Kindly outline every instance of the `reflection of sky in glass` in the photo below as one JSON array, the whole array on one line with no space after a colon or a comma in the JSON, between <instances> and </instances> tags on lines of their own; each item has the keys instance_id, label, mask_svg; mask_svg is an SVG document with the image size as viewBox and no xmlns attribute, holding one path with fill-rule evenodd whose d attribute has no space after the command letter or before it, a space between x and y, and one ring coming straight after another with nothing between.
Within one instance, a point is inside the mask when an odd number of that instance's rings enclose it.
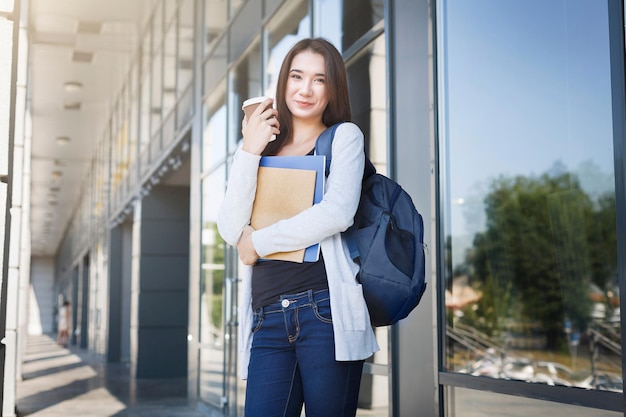
<instances>
[{"instance_id":1,"label":"reflection of sky in glass","mask_svg":"<svg viewBox=\"0 0 626 417\"><path fill-rule=\"evenodd\" d=\"M592 196L614 189L607 14L606 4L593 0L530 1L490 0L458 1L446 1L445 18L445 97L449 158L450 200L457 203L451 207L452 234L456 237L463 234L472 235L484 228L484 219L475 218L483 212L482 201L492 180L500 176L537 176L547 173L569 171L577 174L584 189Z\"/></svg>"},{"instance_id":2,"label":"reflection of sky in glass","mask_svg":"<svg viewBox=\"0 0 626 417\"><path fill-rule=\"evenodd\" d=\"M226 131L226 106L222 105L211 117L205 128L203 139L203 151L204 163L203 170L212 169L216 164L220 164L226 154L226 143L225 139ZM203 223L216 221L217 217L217 213L222 200L223 193L218 192L223 189L223 184L218 181L225 181L223 166L219 172L214 172L203 181L204 193L204 197L202 205L203 219Z\"/></svg>"},{"instance_id":3,"label":"reflection of sky in glass","mask_svg":"<svg viewBox=\"0 0 626 417\"><path fill-rule=\"evenodd\" d=\"M225 171L225 167L222 165L219 169L215 171L203 181L202 221L204 225L208 222L213 223L217 222L217 215L223 199L224 193L224 186L226 182ZM203 241L206 239L203 235Z\"/></svg>"},{"instance_id":4,"label":"reflection of sky in glass","mask_svg":"<svg viewBox=\"0 0 626 417\"><path fill-rule=\"evenodd\" d=\"M225 127L226 119L226 106L222 104L210 117L210 119L205 128L203 136L203 170L211 168L216 164L222 162L224 157L226 154L226 144L225 137L226 131Z\"/></svg>"},{"instance_id":5,"label":"reflection of sky in glass","mask_svg":"<svg viewBox=\"0 0 626 417\"><path fill-rule=\"evenodd\" d=\"M315 13L318 18L314 20L315 26L314 32L316 36L321 36L328 40L338 49L340 53L343 52L341 48L342 44L342 32L343 6L342 2L335 0L319 0L315 2L314 1Z\"/></svg>"},{"instance_id":6,"label":"reflection of sky in glass","mask_svg":"<svg viewBox=\"0 0 626 417\"><path fill-rule=\"evenodd\" d=\"M268 61L267 75L268 85L265 94L272 97L275 96L276 85L282 63L286 54L293 45L299 40L309 36L310 19L308 15L299 22L297 34L293 35L288 35L284 37L275 45L271 49Z\"/></svg>"}]
</instances>

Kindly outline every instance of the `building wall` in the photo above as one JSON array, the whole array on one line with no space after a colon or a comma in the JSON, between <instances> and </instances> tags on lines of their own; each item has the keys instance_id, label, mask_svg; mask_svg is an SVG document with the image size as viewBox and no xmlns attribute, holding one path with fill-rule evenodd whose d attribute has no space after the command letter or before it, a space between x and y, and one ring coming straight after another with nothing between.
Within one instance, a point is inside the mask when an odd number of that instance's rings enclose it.
<instances>
[{"instance_id":1,"label":"building wall","mask_svg":"<svg viewBox=\"0 0 626 417\"><path fill-rule=\"evenodd\" d=\"M70 299L69 294L56 293L54 284L55 280L54 275L54 259L50 257L31 258L31 275L30 280L28 334L32 335L47 334L54 334L57 330L57 321L56 323L58 309L62 304L62 300Z\"/></svg>"}]
</instances>

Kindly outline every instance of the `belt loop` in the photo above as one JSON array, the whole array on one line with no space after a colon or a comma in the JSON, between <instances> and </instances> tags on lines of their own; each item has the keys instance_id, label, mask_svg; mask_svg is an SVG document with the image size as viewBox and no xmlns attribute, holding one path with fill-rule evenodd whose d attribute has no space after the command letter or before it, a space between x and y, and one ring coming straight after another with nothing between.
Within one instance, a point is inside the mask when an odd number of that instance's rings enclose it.
<instances>
[{"instance_id":1,"label":"belt loop","mask_svg":"<svg viewBox=\"0 0 626 417\"><path fill-rule=\"evenodd\" d=\"M309 289L307 292L308 297L310 305L315 305L314 293L312 289Z\"/></svg>"}]
</instances>

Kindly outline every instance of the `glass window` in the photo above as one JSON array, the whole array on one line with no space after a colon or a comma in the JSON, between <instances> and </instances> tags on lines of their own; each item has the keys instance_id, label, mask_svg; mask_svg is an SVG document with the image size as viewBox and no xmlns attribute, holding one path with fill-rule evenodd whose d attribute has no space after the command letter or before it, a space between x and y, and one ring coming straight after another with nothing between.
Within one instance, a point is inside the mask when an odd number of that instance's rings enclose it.
<instances>
[{"instance_id":1,"label":"glass window","mask_svg":"<svg viewBox=\"0 0 626 417\"><path fill-rule=\"evenodd\" d=\"M224 261L225 245L217 229L216 220L219 207L223 197L225 178L225 165L203 181L202 190L202 261L200 287L200 351L199 394L201 399L206 402L220 406L221 400L224 395L225 349L226 340L225 335L223 314L224 294Z\"/></svg>"},{"instance_id":2,"label":"glass window","mask_svg":"<svg viewBox=\"0 0 626 417\"><path fill-rule=\"evenodd\" d=\"M179 129L191 118L193 111L193 97L191 88L191 84L193 73L193 68L194 56L193 52L194 36L194 0L182 0L180 4L179 19L178 50L178 73L177 90L176 95L178 100L177 111L177 128Z\"/></svg>"},{"instance_id":3,"label":"glass window","mask_svg":"<svg viewBox=\"0 0 626 417\"><path fill-rule=\"evenodd\" d=\"M150 120L151 74L151 37L149 31L143 40L142 51L142 61L141 65L142 71L140 81L141 96L140 109L140 114L139 137L140 141L139 148L142 172L149 167L149 151L150 134L151 130L150 126L151 118Z\"/></svg>"},{"instance_id":4,"label":"glass window","mask_svg":"<svg viewBox=\"0 0 626 417\"><path fill-rule=\"evenodd\" d=\"M129 139L128 130L129 126L128 113L128 85L125 85L120 95L118 110L117 115L118 120L116 128L117 130L116 144L118 156L117 164L115 170L116 179L119 183L120 189L122 193L122 197L126 197L127 190L125 186L125 179L127 175L128 163Z\"/></svg>"},{"instance_id":5,"label":"glass window","mask_svg":"<svg viewBox=\"0 0 626 417\"><path fill-rule=\"evenodd\" d=\"M175 25L175 22L177 7L180 0L164 0L164 15L165 27L167 28L171 25Z\"/></svg>"},{"instance_id":6,"label":"glass window","mask_svg":"<svg viewBox=\"0 0 626 417\"><path fill-rule=\"evenodd\" d=\"M498 394L461 388L447 387L448 398L454 398L448 405L450 409L447 415L452 415L456 417L493 416L521 417L534 416L569 417L575 416L596 417L618 417L624 414L602 410L595 410L590 408L530 399L522 397Z\"/></svg>"},{"instance_id":7,"label":"glass window","mask_svg":"<svg viewBox=\"0 0 626 417\"><path fill-rule=\"evenodd\" d=\"M204 26L205 36L204 43L205 47L204 50L205 54L210 52L216 44L219 37L225 29L228 22L228 2L224 0L204 0Z\"/></svg>"},{"instance_id":8,"label":"glass window","mask_svg":"<svg viewBox=\"0 0 626 417\"><path fill-rule=\"evenodd\" d=\"M194 0L182 0L180 4L179 21L178 52L178 90L177 97L181 97L182 93L187 87L191 81L193 66L193 52L194 30Z\"/></svg>"},{"instance_id":9,"label":"glass window","mask_svg":"<svg viewBox=\"0 0 626 417\"><path fill-rule=\"evenodd\" d=\"M246 1L247 0L229 0L230 8L229 19L232 20L232 19L237 13L241 8Z\"/></svg>"},{"instance_id":10,"label":"glass window","mask_svg":"<svg viewBox=\"0 0 626 417\"><path fill-rule=\"evenodd\" d=\"M216 45L207 61L205 62L204 67L203 90L204 94L208 94L215 88L217 84L223 80L228 68L227 54L228 50L228 37L223 36Z\"/></svg>"},{"instance_id":11,"label":"glass window","mask_svg":"<svg viewBox=\"0 0 626 417\"><path fill-rule=\"evenodd\" d=\"M177 24L171 24L168 29L165 35L163 48L164 52L163 77L163 99L162 103L163 107L163 115L167 116L175 105L177 99L176 95L177 87Z\"/></svg>"},{"instance_id":12,"label":"glass window","mask_svg":"<svg viewBox=\"0 0 626 417\"><path fill-rule=\"evenodd\" d=\"M607 10L606 2L574 1L561 2L527 1L522 2L470 1L444 1L442 86L442 138L444 144L442 214L445 239L445 306L447 314L445 357L447 370L490 377L620 392L622 388L621 341L617 262L614 161Z\"/></svg>"},{"instance_id":13,"label":"glass window","mask_svg":"<svg viewBox=\"0 0 626 417\"><path fill-rule=\"evenodd\" d=\"M162 45L162 41L164 30L164 20L163 16L164 10L164 2L171 2L171 0L162 0L158 1L157 5L154 9L154 13L152 19L152 24L153 48L153 53L161 49Z\"/></svg>"},{"instance_id":14,"label":"glass window","mask_svg":"<svg viewBox=\"0 0 626 417\"><path fill-rule=\"evenodd\" d=\"M272 97L275 95L276 85L281 65L285 56L290 48L298 41L306 37L310 36L310 18L308 15L308 8L306 0L292 3L289 8L283 8L269 23L267 27L268 35L268 43L269 57L265 66L265 82L263 86L265 90L265 94Z\"/></svg>"},{"instance_id":15,"label":"glass window","mask_svg":"<svg viewBox=\"0 0 626 417\"><path fill-rule=\"evenodd\" d=\"M202 169L204 172L224 162L226 155L227 116L226 95L226 90L225 81L206 99L204 108L206 124L204 129L202 151Z\"/></svg>"},{"instance_id":16,"label":"glass window","mask_svg":"<svg viewBox=\"0 0 626 417\"><path fill-rule=\"evenodd\" d=\"M157 53L153 55L151 73L152 73L151 78L152 83L151 104L150 110L151 114L151 135L153 135L161 128L162 112L162 107L163 81L162 77L163 61L162 63L164 57L162 48L159 48Z\"/></svg>"},{"instance_id":17,"label":"glass window","mask_svg":"<svg viewBox=\"0 0 626 417\"><path fill-rule=\"evenodd\" d=\"M130 105L129 126L129 190L130 188L130 184L135 184L136 180L136 164L138 141L139 108L138 85L138 65L134 64L131 68L129 82Z\"/></svg>"},{"instance_id":18,"label":"glass window","mask_svg":"<svg viewBox=\"0 0 626 417\"><path fill-rule=\"evenodd\" d=\"M385 38L383 34L377 38L362 51L347 62L348 82L353 121L360 127L364 134L366 151L370 159L375 166L378 172L387 173L387 88Z\"/></svg>"},{"instance_id":19,"label":"glass window","mask_svg":"<svg viewBox=\"0 0 626 417\"><path fill-rule=\"evenodd\" d=\"M314 11L314 36L321 36L333 43L340 53L344 52L342 41L343 26L342 22L343 8L343 2L332 0L318 0L313 3Z\"/></svg>"},{"instance_id":20,"label":"glass window","mask_svg":"<svg viewBox=\"0 0 626 417\"><path fill-rule=\"evenodd\" d=\"M335 44L341 52L348 50L358 40L378 23L383 21L384 17L384 0L344 0L341 2L333 0L318 0L316 3L316 33L321 33Z\"/></svg>"},{"instance_id":21,"label":"glass window","mask_svg":"<svg viewBox=\"0 0 626 417\"><path fill-rule=\"evenodd\" d=\"M232 102L234 107L232 115L231 132L231 139L229 148L230 152L235 150L235 144L241 137L241 122L243 118L243 112L241 109L242 102L248 98L260 95L262 93L261 84L261 59L259 43L255 42L249 51L239 62L232 73Z\"/></svg>"}]
</instances>

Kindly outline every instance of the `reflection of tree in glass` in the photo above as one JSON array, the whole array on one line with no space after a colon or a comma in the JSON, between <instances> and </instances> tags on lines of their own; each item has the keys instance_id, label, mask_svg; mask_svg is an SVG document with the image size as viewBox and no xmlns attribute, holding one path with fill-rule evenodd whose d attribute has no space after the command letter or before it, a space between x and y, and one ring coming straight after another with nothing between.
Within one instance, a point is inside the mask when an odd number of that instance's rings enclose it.
<instances>
[{"instance_id":1,"label":"reflection of tree in glass","mask_svg":"<svg viewBox=\"0 0 626 417\"><path fill-rule=\"evenodd\" d=\"M503 331L507 322L538 323L546 335L547 349L556 350L567 347L563 332L563 323L568 320L578 329L585 330L592 310L589 295L590 281L596 283L600 288L608 289L615 276L616 256L614 197L602 197L595 206L589 197L581 188L576 178L566 172L555 176L500 178L493 182L490 193L485 198L487 225L485 232L476 234L473 247L468 253L467 262L469 266L471 283L481 289L483 296L476 314L480 316L481 327L490 334Z\"/></svg>"},{"instance_id":2,"label":"reflection of tree in glass","mask_svg":"<svg viewBox=\"0 0 626 417\"><path fill-rule=\"evenodd\" d=\"M203 233L213 233L212 239L205 239L202 263L206 266L203 268L204 288L204 301L206 304L206 308L210 315L211 321L211 325L216 329L221 329L222 325L223 309L222 310L223 298L224 272L224 243L220 236L215 223L205 223ZM213 242L208 245L207 242Z\"/></svg>"}]
</instances>

